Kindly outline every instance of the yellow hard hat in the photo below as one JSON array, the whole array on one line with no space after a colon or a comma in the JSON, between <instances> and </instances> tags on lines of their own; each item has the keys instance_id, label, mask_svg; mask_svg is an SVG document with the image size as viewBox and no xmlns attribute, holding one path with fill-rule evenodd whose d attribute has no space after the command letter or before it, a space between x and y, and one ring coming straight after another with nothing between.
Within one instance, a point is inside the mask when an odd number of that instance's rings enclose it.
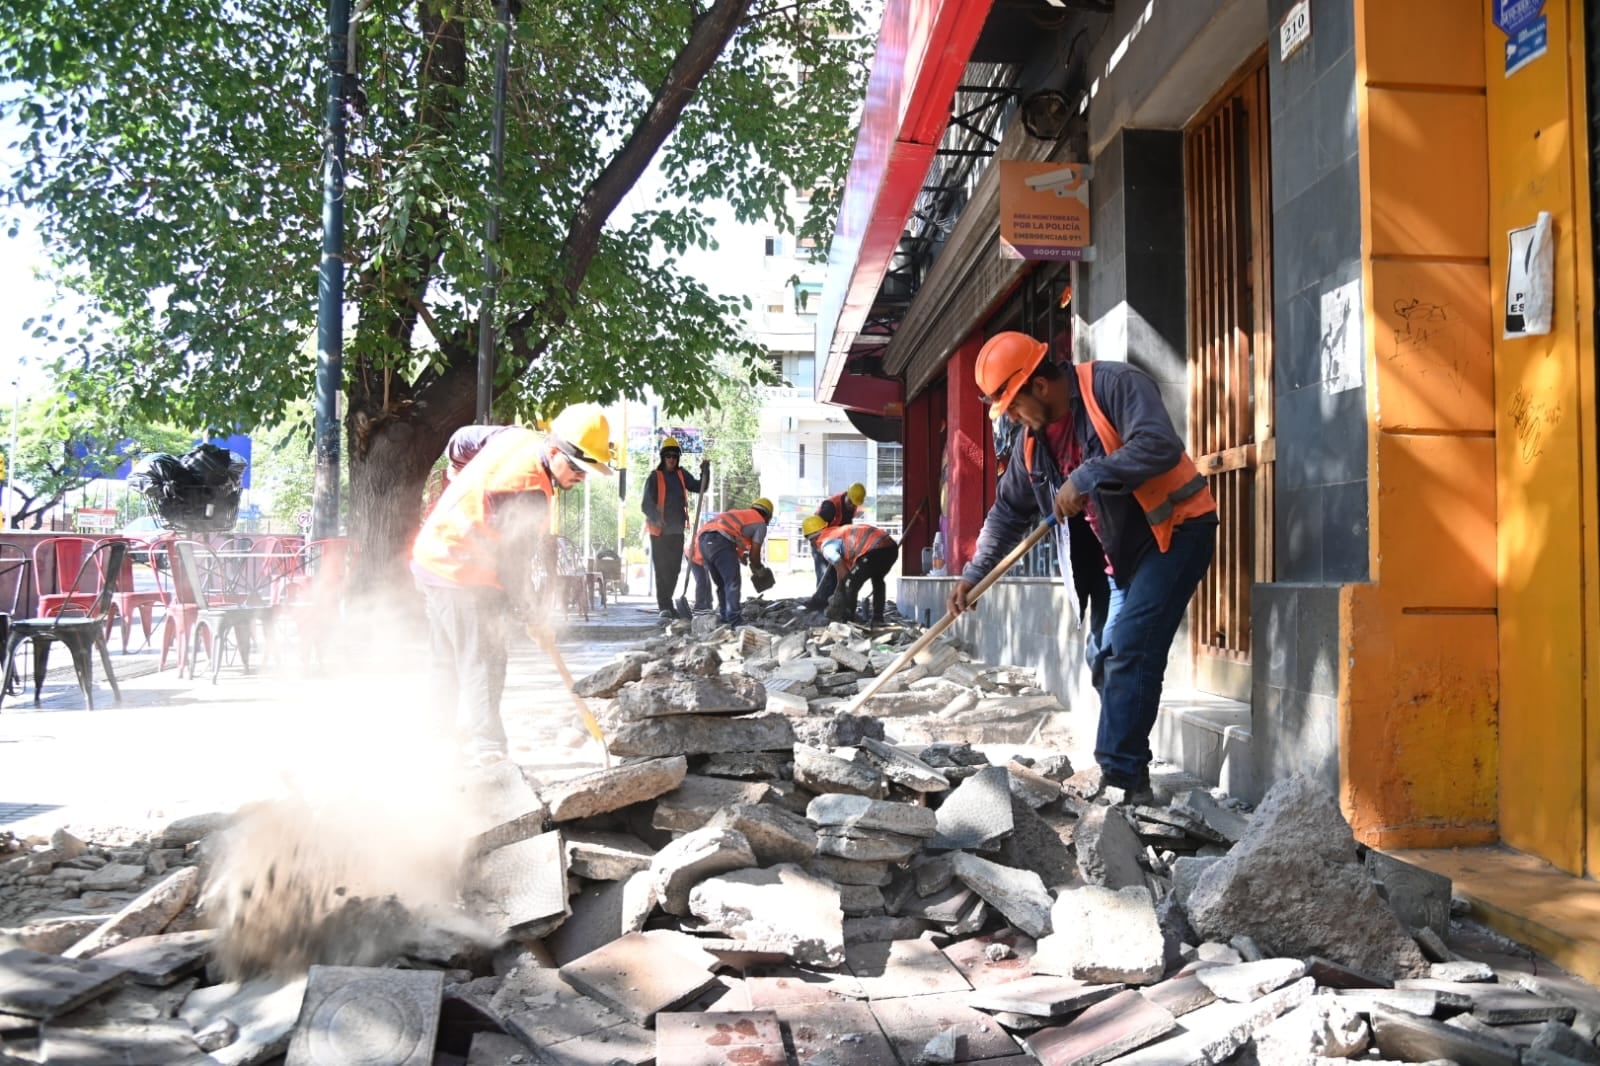
<instances>
[{"instance_id":1,"label":"yellow hard hat","mask_svg":"<svg viewBox=\"0 0 1600 1066\"><path fill-rule=\"evenodd\" d=\"M852 504L859 507L864 501L866 494L865 486L860 483L854 483L847 489L846 494Z\"/></svg>"},{"instance_id":2,"label":"yellow hard hat","mask_svg":"<svg viewBox=\"0 0 1600 1066\"><path fill-rule=\"evenodd\" d=\"M668 449L681 453L682 449L679 443L675 437L669 435L663 439L660 445L660 452L665 453Z\"/></svg>"},{"instance_id":3,"label":"yellow hard hat","mask_svg":"<svg viewBox=\"0 0 1600 1066\"><path fill-rule=\"evenodd\" d=\"M752 508L762 512L766 519L770 522L772 516L775 508L769 498L761 497L755 500L752 504Z\"/></svg>"},{"instance_id":4,"label":"yellow hard hat","mask_svg":"<svg viewBox=\"0 0 1600 1066\"><path fill-rule=\"evenodd\" d=\"M827 528L826 520L814 514L803 519L800 528L802 536L809 538Z\"/></svg>"},{"instance_id":5,"label":"yellow hard hat","mask_svg":"<svg viewBox=\"0 0 1600 1066\"><path fill-rule=\"evenodd\" d=\"M600 406L593 404L577 404L565 409L551 421L549 433L550 443L576 465L588 472L610 477L614 471L611 465L613 454L609 422Z\"/></svg>"}]
</instances>

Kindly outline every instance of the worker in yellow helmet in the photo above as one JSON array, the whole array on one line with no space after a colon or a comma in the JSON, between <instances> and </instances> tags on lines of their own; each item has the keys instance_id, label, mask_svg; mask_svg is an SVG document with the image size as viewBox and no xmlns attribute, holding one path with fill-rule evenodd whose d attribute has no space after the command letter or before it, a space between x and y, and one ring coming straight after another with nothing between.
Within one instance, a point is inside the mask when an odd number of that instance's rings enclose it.
<instances>
[{"instance_id":1,"label":"worker in yellow helmet","mask_svg":"<svg viewBox=\"0 0 1600 1066\"><path fill-rule=\"evenodd\" d=\"M855 523L844 526L827 526L821 516L811 515L802 522L801 532L811 545L814 554L830 565L838 581L838 587L828 601L827 614L831 621L846 621L855 619L860 591L869 580L873 587L871 620L874 624L883 622L886 599L885 577L898 559L899 548L887 532L869 524Z\"/></svg>"},{"instance_id":2,"label":"worker in yellow helmet","mask_svg":"<svg viewBox=\"0 0 1600 1066\"><path fill-rule=\"evenodd\" d=\"M865 486L860 483L853 483L843 492L823 500L814 514L823 520L822 528L845 527L852 523L866 496ZM813 552L813 557L817 586L805 606L815 610L822 610L837 588L837 576L831 566L817 553Z\"/></svg>"},{"instance_id":3,"label":"worker in yellow helmet","mask_svg":"<svg viewBox=\"0 0 1600 1066\"><path fill-rule=\"evenodd\" d=\"M739 567L741 562L748 562L754 576L764 569L761 559L761 551L773 513L773 504L765 497L754 500L750 507L725 511L707 520L697 536L697 545L705 567L718 589L719 619L725 624L736 625L742 623L741 608L742 577Z\"/></svg>"},{"instance_id":4,"label":"worker in yellow helmet","mask_svg":"<svg viewBox=\"0 0 1600 1066\"><path fill-rule=\"evenodd\" d=\"M649 537L658 606L661 619L669 621L676 617L673 594L681 568L685 547L685 530L690 520L689 503L690 495L701 491L709 476L709 463L702 459L698 477L688 474L681 467L682 448L676 437L668 436L661 441L659 464L649 475L642 489L642 505Z\"/></svg>"},{"instance_id":5,"label":"worker in yellow helmet","mask_svg":"<svg viewBox=\"0 0 1600 1066\"><path fill-rule=\"evenodd\" d=\"M556 574L556 540L550 534L555 492L576 487L590 474L609 476L613 473L609 423L598 405L570 406L554 419L546 435L523 427L467 427L445 449L457 471L424 522L411 551L411 572L425 599L429 623L435 704L462 736L469 764L482 765L506 759L506 739L499 711L507 664L505 617L509 615L528 625L549 624L551 586L537 599L532 578L533 560L542 558L547 574Z\"/></svg>"}]
</instances>

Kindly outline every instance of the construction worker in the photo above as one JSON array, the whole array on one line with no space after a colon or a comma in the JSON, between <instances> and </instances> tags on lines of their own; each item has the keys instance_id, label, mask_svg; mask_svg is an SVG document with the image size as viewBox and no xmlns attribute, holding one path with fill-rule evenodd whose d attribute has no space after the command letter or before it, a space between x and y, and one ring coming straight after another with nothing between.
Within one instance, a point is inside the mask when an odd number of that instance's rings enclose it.
<instances>
[{"instance_id":1,"label":"construction worker","mask_svg":"<svg viewBox=\"0 0 1600 1066\"><path fill-rule=\"evenodd\" d=\"M689 522L688 501L691 493L699 493L709 474L709 462L701 461L699 478L689 475L681 469L681 447L674 437L666 436L661 443L659 464L650 474L642 490L642 507L650 540L658 608L663 621L676 618L673 593L681 568L684 553L685 530Z\"/></svg>"},{"instance_id":2,"label":"construction worker","mask_svg":"<svg viewBox=\"0 0 1600 1066\"><path fill-rule=\"evenodd\" d=\"M987 404L1026 427L981 530L975 554L947 601L953 614L967 609L970 589L1047 514L1064 521L1083 514L1103 550L1090 556L1110 579L1091 609L1085 656L1102 703L1095 752L1106 785L1124 790L1129 803L1149 800L1150 733L1155 724L1170 647L1191 599L1214 554L1218 522L1214 497L1188 455L1151 377L1123 362L1060 365L1045 356L1049 346L1012 330L993 336L978 353L975 378ZM1084 560L1084 553L1063 542L1058 558ZM1072 565L1063 563L1063 578L1073 587Z\"/></svg>"},{"instance_id":3,"label":"construction worker","mask_svg":"<svg viewBox=\"0 0 1600 1066\"><path fill-rule=\"evenodd\" d=\"M434 672L433 697L441 712L453 711L453 723L463 738L470 766L502 761L508 752L499 708L506 675L507 618L528 626L548 626L553 582L537 598L531 573L535 558L543 560L546 574L556 574L556 540L551 534L551 512L556 492L580 485L588 474L612 475L610 427L601 409L593 405L577 405L560 412L545 435L522 427L503 427L482 439L426 517L411 551L411 571L426 601Z\"/></svg>"},{"instance_id":4,"label":"construction worker","mask_svg":"<svg viewBox=\"0 0 1600 1066\"><path fill-rule=\"evenodd\" d=\"M860 483L853 483L843 492L822 500L814 515L823 519L825 527L843 527L851 524L866 495L865 487ZM814 566L817 582L817 588L805 605L819 611L827 603L837 586L837 578L832 567L819 556L813 553Z\"/></svg>"},{"instance_id":5,"label":"construction worker","mask_svg":"<svg viewBox=\"0 0 1600 1066\"><path fill-rule=\"evenodd\" d=\"M885 531L865 523L829 527L819 515L811 515L802 521L801 532L811 544L814 554L828 563L836 576L838 587L828 602L827 615L830 620L843 621L855 618L860 589L868 580L873 585L872 623L883 623L886 594L885 576L898 559L898 545Z\"/></svg>"},{"instance_id":6,"label":"construction worker","mask_svg":"<svg viewBox=\"0 0 1600 1066\"><path fill-rule=\"evenodd\" d=\"M706 521L697 537L697 545L705 567L718 589L719 618L724 624L735 625L741 624L741 597L742 579L739 567L741 562L748 562L754 574L763 569L761 551L773 513L772 502L764 497L755 500L749 508L734 509L716 515Z\"/></svg>"}]
</instances>

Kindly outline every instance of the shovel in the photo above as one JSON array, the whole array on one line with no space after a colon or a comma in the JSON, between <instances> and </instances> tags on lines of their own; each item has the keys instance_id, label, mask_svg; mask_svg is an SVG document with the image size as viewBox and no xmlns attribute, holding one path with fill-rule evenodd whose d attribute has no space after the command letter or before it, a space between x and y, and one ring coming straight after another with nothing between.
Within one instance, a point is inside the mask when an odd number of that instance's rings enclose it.
<instances>
[{"instance_id":1,"label":"shovel","mask_svg":"<svg viewBox=\"0 0 1600 1066\"><path fill-rule=\"evenodd\" d=\"M680 595L674 602L674 607L680 619L692 620L693 614L687 598L687 591L692 572L692 566L686 558L684 564L685 573ZM688 542L691 554L697 535L710 478L703 475L701 488ZM704 465L701 472L705 473Z\"/></svg>"},{"instance_id":2,"label":"shovel","mask_svg":"<svg viewBox=\"0 0 1600 1066\"><path fill-rule=\"evenodd\" d=\"M600 725L582 698L575 691L573 679L553 640L547 632L530 626L527 634L538 643L554 664L588 732L601 745L604 768L609 769L611 764L607 747Z\"/></svg>"},{"instance_id":3,"label":"shovel","mask_svg":"<svg viewBox=\"0 0 1600 1066\"><path fill-rule=\"evenodd\" d=\"M948 612L902 653L860 693L848 709L847 713L858 713L866 702L882 688L887 682L954 622L957 616ZM968 595L969 605L1010 569L1020 559L1043 539L1058 523L1052 514L1016 547L993 567L986 576L975 585Z\"/></svg>"}]
</instances>

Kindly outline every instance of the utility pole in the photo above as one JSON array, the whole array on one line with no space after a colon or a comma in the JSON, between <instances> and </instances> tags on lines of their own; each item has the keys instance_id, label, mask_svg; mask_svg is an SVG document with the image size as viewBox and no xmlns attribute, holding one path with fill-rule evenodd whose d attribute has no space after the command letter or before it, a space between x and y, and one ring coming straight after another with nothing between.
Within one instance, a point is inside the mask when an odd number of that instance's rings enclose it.
<instances>
[{"instance_id":1,"label":"utility pole","mask_svg":"<svg viewBox=\"0 0 1600 1066\"><path fill-rule=\"evenodd\" d=\"M344 207L346 68L348 63L349 0L328 0L328 75L323 168L323 247L319 273L318 360L315 390L315 455L312 539L336 537L339 531L339 486L340 482L339 397L342 386Z\"/></svg>"},{"instance_id":2,"label":"utility pole","mask_svg":"<svg viewBox=\"0 0 1600 1066\"><path fill-rule=\"evenodd\" d=\"M483 254L485 278L479 312L476 422L486 425L492 423L492 406L496 359L496 335L494 311L500 274L498 259L500 236L499 200L502 183L508 67L512 24L510 0L499 0L498 9L501 37L497 51L493 95L490 154L491 170L489 183L487 219Z\"/></svg>"}]
</instances>

